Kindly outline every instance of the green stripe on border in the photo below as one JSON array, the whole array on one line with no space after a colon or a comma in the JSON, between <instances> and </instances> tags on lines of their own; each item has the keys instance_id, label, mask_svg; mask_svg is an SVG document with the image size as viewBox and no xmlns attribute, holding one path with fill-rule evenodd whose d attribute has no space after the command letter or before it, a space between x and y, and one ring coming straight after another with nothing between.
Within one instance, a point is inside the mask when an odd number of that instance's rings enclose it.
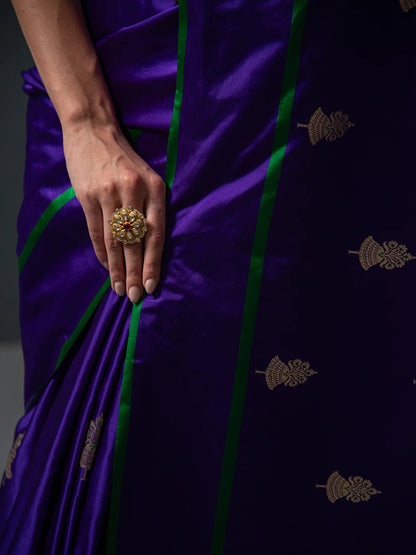
<instances>
[{"instance_id":1,"label":"green stripe on border","mask_svg":"<svg viewBox=\"0 0 416 555\"><path fill-rule=\"evenodd\" d=\"M143 297L139 305L134 305L132 314L125 362L123 372L123 377L120 396L120 405L114 453L113 474L113 479L110 503L107 540L106 547L106 555L112 555L116 553L118 527L120 515L120 507L122 486L127 447L133 379L134 359L137 341L141 307L143 302ZM168 188L172 188L176 170L180 116L182 105L184 74L185 54L187 34L187 5L186 0L180 0L178 8L179 14L177 70L176 90L168 139L165 181Z\"/></svg>"},{"instance_id":2,"label":"green stripe on border","mask_svg":"<svg viewBox=\"0 0 416 555\"><path fill-rule=\"evenodd\" d=\"M111 282L109 276L99 290L85 311L71 335L64 343L61 349L53 372L49 379L53 377L65 358L78 337L81 333L106 292L110 288ZM28 402L25 408L26 413L36 402L44 388L40 389L42 390L36 392Z\"/></svg>"},{"instance_id":3,"label":"green stripe on border","mask_svg":"<svg viewBox=\"0 0 416 555\"><path fill-rule=\"evenodd\" d=\"M184 78L185 55L187 38L188 19L187 6L187 0L179 0L178 7L179 18L178 41L177 70L177 76L175 98L168 140L165 179L168 189L172 188L173 183L176 172L178 144L179 126L182 103Z\"/></svg>"},{"instance_id":4,"label":"green stripe on border","mask_svg":"<svg viewBox=\"0 0 416 555\"><path fill-rule=\"evenodd\" d=\"M143 297L139 304L133 305L127 347L126 356L123 371L123 377L120 395L120 403L114 454L113 477L110 506L108 532L106 550L106 554L110 555L116 552L117 532L120 513L120 502L123 478L123 471L125 463L130 415L134 364L134 361L140 317L141 310L144 298Z\"/></svg>"},{"instance_id":5,"label":"green stripe on border","mask_svg":"<svg viewBox=\"0 0 416 555\"><path fill-rule=\"evenodd\" d=\"M35 246L46 227L59 210L64 206L72 199L76 197L74 189L71 186L56 198L52 200L40 217L38 221L30 233L23 249L18 259L19 274L21 272ZM143 131L141 128L128 127L127 132L129 141L134 144Z\"/></svg>"},{"instance_id":6,"label":"green stripe on border","mask_svg":"<svg viewBox=\"0 0 416 555\"><path fill-rule=\"evenodd\" d=\"M143 132L143 129L139 128L129 127L127 130L128 138L131 144L134 144L138 138Z\"/></svg>"},{"instance_id":7,"label":"green stripe on border","mask_svg":"<svg viewBox=\"0 0 416 555\"><path fill-rule=\"evenodd\" d=\"M45 211L43 212L38 221L30 233L23 249L18 259L19 273L21 272L40 237L48 224L58 211L66 204L75 197L75 192L71 186L49 204Z\"/></svg>"},{"instance_id":8,"label":"green stripe on border","mask_svg":"<svg viewBox=\"0 0 416 555\"><path fill-rule=\"evenodd\" d=\"M251 356L252 344L255 330L257 309L260 291L267 240L290 128L300 57L303 32L306 14L307 0L294 0L294 4L288 49L274 139L273 150L270 160L263 191L252 249L248 279L234 386L231 404L217 503L211 547L211 555L221 555L224 549L235 467L237 456Z\"/></svg>"},{"instance_id":9,"label":"green stripe on border","mask_svg":"<svg viewBox=\"0 0 416 555\"><path fill-rule=\"evenodd\" d=\"M69 351L82 331L103 297L106 291L110 288L111 284L110 276L107 278L81 318L71 336L66 340L61 349L55 368L54 372L56 371L67 355Z\"/></svg>"}]
</instances>

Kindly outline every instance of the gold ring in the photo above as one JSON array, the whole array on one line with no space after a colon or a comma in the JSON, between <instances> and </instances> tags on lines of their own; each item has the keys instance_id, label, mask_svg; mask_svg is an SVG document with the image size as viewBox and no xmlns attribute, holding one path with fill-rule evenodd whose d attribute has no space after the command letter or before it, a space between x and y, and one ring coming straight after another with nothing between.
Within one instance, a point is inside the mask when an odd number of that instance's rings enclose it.
<instances>
[{"instance_id":1,"label":"gold ring","mask_svg":"<svg viewBox=\"0 0 416 555\"><path fill-rule=\"evenodd\" d=\"M147 229L145 216L138 210L129 206L127 207L117 208L108 221L112 230L112 237L124 244L139 243L144 236Z\"/></svg>"}]
</instances>

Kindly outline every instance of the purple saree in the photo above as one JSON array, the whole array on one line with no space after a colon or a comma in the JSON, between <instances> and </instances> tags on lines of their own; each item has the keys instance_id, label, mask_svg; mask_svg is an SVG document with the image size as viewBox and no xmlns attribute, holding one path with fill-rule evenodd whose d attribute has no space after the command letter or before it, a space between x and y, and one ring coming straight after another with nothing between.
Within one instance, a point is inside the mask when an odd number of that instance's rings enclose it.
<instances>
[{"instance_id":1,"label":"purple saree","mask_svg":"<svg viewBox=\"0 0 416 555\"><path fill-rule=\"evenodd\" d=\"M161 282L155 293L135 305L115 295L90 243L85 220L66 173L59 122L35 69L25 72L25 91L29 94L27 160L24 199L18 220L22 335L26 369L25 412L18 424L0 490L0 553L14 555L42 554L245 555L331 555L413 553L416 441L410 427L415 417L416 371L413 366L416 260L414 162L411 148L416 122L416 0L367 1L239 0L199 2L195 0L85 1L86 16L123 126L138 152L165 180L168 188L167 233Z\"/></svg>"}]
</instances>

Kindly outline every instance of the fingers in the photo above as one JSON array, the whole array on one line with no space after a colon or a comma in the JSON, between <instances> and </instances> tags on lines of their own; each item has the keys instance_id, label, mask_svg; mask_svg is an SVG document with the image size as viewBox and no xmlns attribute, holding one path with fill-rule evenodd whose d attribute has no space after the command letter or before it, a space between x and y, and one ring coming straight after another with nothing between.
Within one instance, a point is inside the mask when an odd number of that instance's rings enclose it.
<instances>
[{"instance_id":1,"label":"fingers","mask_svg":"<svg viewBox=\"0 0 416 555\"><path fill-rule=\"evenodd\" d=\"M146 175L144 179L133 181L130 175L130 182L117 191L107 191L103 195L104 187L100 192L101 198L93 197L88 199L84 198L83 206L85 213L89 232L97 258L109 271L113 290L121 297L127 293L132 303L137 303L143 294L144 288L149 295L153 293L159 281L162 254L165 235L165 182L151 170ZM116 209L124 206L136 208L146 216L147 233L140 243L123 244L112 236L112 227L108 224Z\"/></svg>"},{"instance_id":2,"label":"fingers","mask_svg":"<svg viewBox=\"0 0 416 555\"><path fill-rule=\"evenodd\" d=\"M166 188L162 179L158 178L153 181L151 187L151 196L146 209L147 227L147 231L145 237L143 270L142 282L147 293L151 294L155 289L159 280L162 254L163 250L165 235L165 194Z\"/></svg>"},{"instance_id":3,"label":"fingers","mask_svg":"<svg viewBox=\"0 0 416 555\"><path fill-rule=\"evenodd\" d=\"M143 243L141 240L140 243L123 244L125 261L125 289L132 303L137 303L143 295L142 277L143 261ZM124 176L123 185L123 190L121 196L122 206L135 208L143 214L143 202L146 192L146 183L141 180L135 174L131 173Z\"/></svg>"},{"instance_id":4,"label":"fingers","mask_svg":"<svg viewBox=\"0 0 416 555\"><path fill-rule=\"evenodd\" d=\"M68 174L77 197L85 213L89 232L97 258L109 271L113 289L118 295L123 295L127 292L133 302L137 302L146 286L148 294L153 292L159 280L161 260L165 230L165 183L134 150L128 142L117 125L88 125L75 134L65 132L64 141L64 148ZM148 228L147 236L139 243L124 245L113 236L112 232L118 235L125 232L127 240L132 240L127 236L139 231L134 222L121 221L122 226L117 229L118 223L114 222L114 231L108 222L117 208L131 206L145 214Z\"/></svg>"},{"instance_id":5,"label":"fingers","mask_svg":"<svg viewBox=\"0 0 416 555\"><path fill-rule=\"evenodd\" d=\"M98 202L84 202L84 209L89 233L94 249L96 255L99 261L107 270L109 269L106 245L104 239L103 216L101 208Z\"/></svg>"},{"instance_id":6,"label":"fingers","mask_svg":"<svg viewBox=\"0 0 416 555\"><path fill-rule=\"evenodd\" d=\"M112 287L118 296L123 296L126 292L126 276L123 251L123 245L117 240L113 238L111 228L108 222L115 210L114 201L108 199L103 206L104 241L108 263Z\"/></svg>"},{"instance_id":7,"label":"fingers","mask_svg":"<svg viewBox=\"0 0 416 555\"><path fill-rule=\"evenodd\" d=\"M124 245L126 273L126 288L129 298L133 303L137 303L143 294L142 277L143 255L143 242Z\"/></svg>"},{"instance_id":8,"label":"fingers","mask_svg":"<svg viewBox=\"0 0 416 555\"><path fill-rule=\"evenodd\" d=\"M145 214L147 231L143 242L124 245L126 280L126 291L131 301L135 303L139 301L145 288L148 294L153 293L159 280L165 230L165 185L163 180L151 170L146 177L145 183L137 183L130 196L123 199L123 206L131 206Z\"/></svg>"}]
</instances>

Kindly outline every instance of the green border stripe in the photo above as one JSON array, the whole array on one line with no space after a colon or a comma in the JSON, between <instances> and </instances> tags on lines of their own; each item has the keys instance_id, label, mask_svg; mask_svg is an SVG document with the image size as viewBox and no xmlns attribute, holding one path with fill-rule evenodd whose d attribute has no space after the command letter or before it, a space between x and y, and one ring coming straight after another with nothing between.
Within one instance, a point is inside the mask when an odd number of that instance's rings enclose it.
<instances>
[{"instance_id":1,"label":"green border stripe","mask_svg":"<svg viewBox=\"0 0 416 555\"><path fill-rule=\"evenodd\" d=\"M75 192L71 186L51 202L41 216L29 235L25 245L18 259L19 273L21 272L35 246L47 225L59 210L72 199L75 197Z\"/></svg>"},{"instance_id":2,"label":"green border stripe","mask_svg":"<svg viewBox=\"0 0 416 555\"><path fill-rule=\"evenodd\" d=\"M130 143L134 144L138 138L143 132L143 129L139 128L129 127L127 130L128 140L129 138Z\"/></svg>"},{"instance_id":3,"label":"green border stripe","mask_svg":"<svg viewBox=\"0 0 416 555\"><path fill-rule=\"evenodd\" d=\"M120 396L120 405L114 453L113 474L113 479L110 503L107 540L106 547L106 555L112 555L116 553L118 528L120 513L120 506L122 486L127 446L133 381L134 357L136 348L141 307L143 302L143 297L139 305L133 305L132 319L130 325L129 335ZM180 115L182 105L184 74L185 54L187 35L187 5L186 0L180 0L178 8L179 17L177 66L177 77L175 97L168 139L165 181L168 188L172 187L176 171Z\"/></svg>"},{"instance_id":4,"label":"green border stripe","mask_svg":"<svg viewBox=\"0 0 416 555\"><path fill-rule=\"evenodd\" d=\"M277 190L284 158L290 127L300 58L302 39L308 0L294 0L294 4L286 63L283 80L272 153L265 181L253 244L248 279L234 386L231 404L216 510L211 548L211 555L221 555L224 549L231 496L246 394L252 346L255 331L257 308L259 296L268 234L270 227Z\"/></svg>"},{"instance_id":5,"label":"green border stripe","mask_svg":"<svg viewBox=\"0 0 416 555\"><path fill-rule=\"evenodd\" d=\"M176 172L178 144L179 126L182 103L184 78L185 55L187 38L188 19L187 6L187 0L179 0L178 7L179 20L178 39L177 70L177 77L175 98L168 140L165 179L168 189L172 188L173 183Z\"/></svg>"},{"instance_id":6,"label":"green border stripe","mask_svg":"<svg viewBox=\"0 0 416 555\"><path fill-rule=\"evenodd\" d=\"M70 337L66 340L61 349L55 368L54 373L63 361L66 356L78 337L82 331L104 295L106 291L110 288L111 282L110 277L108 277L103 284L100 289L91 302L87 309L84 313Z\"/></svg>"},{"instance_id":7,"label":"green border stripe","mask_svg":"<svg viewBox=\"0 0 416 555\"><path fill-rule=\"evenodd\" d=\"M123 471L125 463L130 415L134 364L137 339L140 316L144 296L139 304L133 305L127 345L127 349L123 372L123 377L120 396L120 403L115 446L113 472L113 477L110 506L106 553L108 555L112 554L116 552L117 533L120 513L120 502L123 478Z\"/></svg>"},{"instance_id":8,"label":"green border stripe","mask_svg":"<svg viewBox=\"0 0 416 555\"><path fill-rule=\"evenodd\" d=\"M21 272L26 262L47 225L60 209L72 199L76 196L74 190L71 186L49 204L28 236L26 243L18 259L19 274ZM127 131L129 140L133 143L136 141L143 131L141 128L128 128Z\"/></svg>"},{"instance_id":9,"label":"green border stripe","mask_svg":"<svg viewBox=\"0 0 416 555\"><path fill-rule=\"evenodd\" d=\"M110 287L111 284L109 276L99 290L85 311L71 335L64 343L60 351L56 365L49 379L52 378L65 358L78 337L80 335L105 293ZM36 402L40 394L43 390L43 387L35 393L25 406L25 412L27 412Z\"/></svg>"}]
</instances>

